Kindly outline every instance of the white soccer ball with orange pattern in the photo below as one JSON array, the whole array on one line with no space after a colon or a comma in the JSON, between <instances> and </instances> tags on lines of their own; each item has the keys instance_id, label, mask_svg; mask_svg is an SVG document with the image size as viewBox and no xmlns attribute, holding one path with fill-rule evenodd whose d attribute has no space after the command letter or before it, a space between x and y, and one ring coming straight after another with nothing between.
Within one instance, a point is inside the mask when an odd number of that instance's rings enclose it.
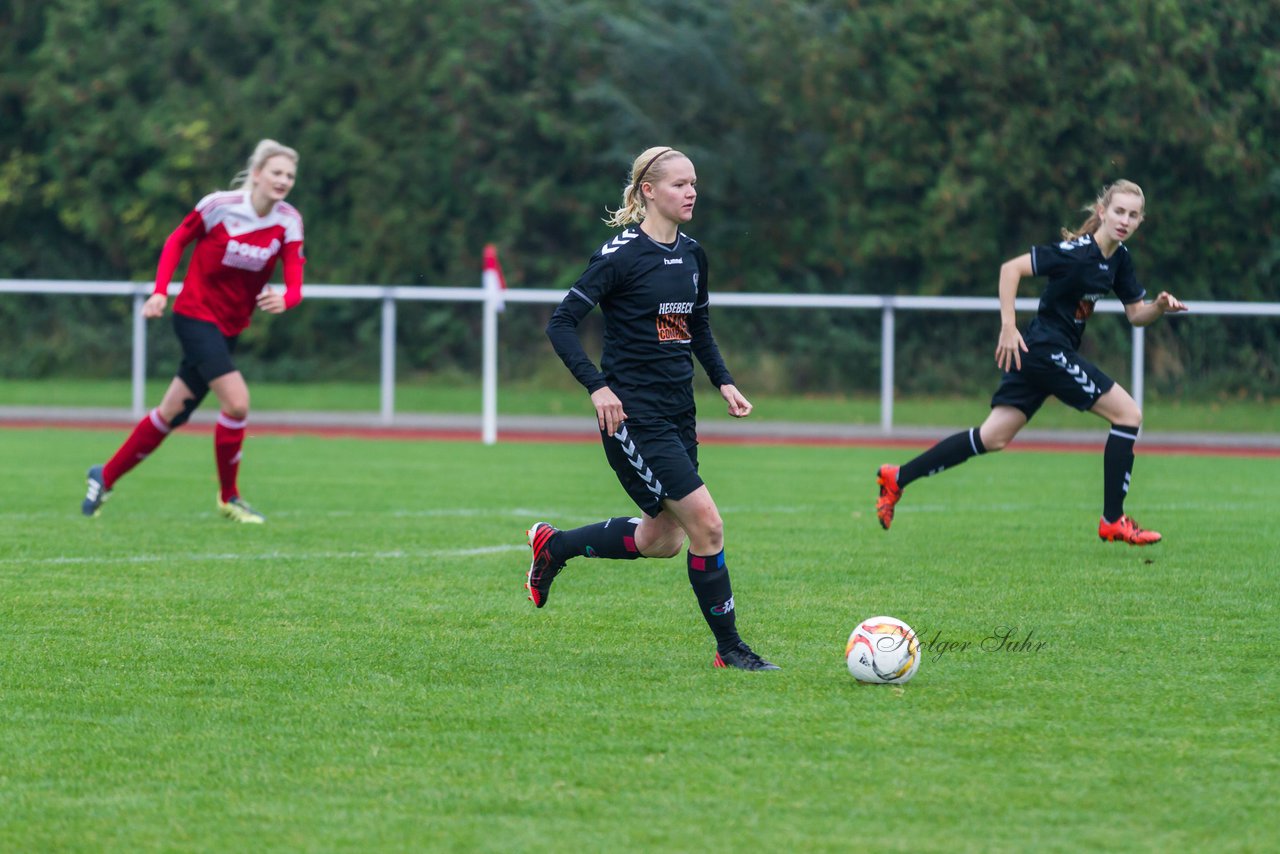
<instances>
[{"instance_id":1,"label":"white soccer ball with orange pattern","mask_svg":"<svg viewBox=\"0 0 1280 854\"><path fill-rule=\"evenodd\" d=\"M922 656L917 636L905 622L889 616L876 616L861 621L851 634L846 645L846 662L850 674L860 682L901 684L910 680L918 670Z\"/></svg>"}]
</instances>

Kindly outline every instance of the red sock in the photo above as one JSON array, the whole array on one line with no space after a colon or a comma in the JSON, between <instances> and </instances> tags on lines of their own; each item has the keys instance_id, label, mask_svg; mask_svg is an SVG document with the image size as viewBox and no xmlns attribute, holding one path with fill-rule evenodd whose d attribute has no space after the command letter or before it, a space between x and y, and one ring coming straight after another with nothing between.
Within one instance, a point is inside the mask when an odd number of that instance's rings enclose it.
<instances>
[{"instance_id":1,"label":"red sock","mask_svg":"<svg viewBox=\"0 0 1280 854\"><path fill-rule=\"evenodd\" d=\"M153 410L141 420L123 444L105 465L103 471L103 486L109 490L117 480L138 464L157 448L171 430L170 426L160 415L157 408Z\"/></svg>"},{"instance_id":2,"label":"red sock","mask_svg":"<svg viewBox=\"0 0 1280 854\"><path fill-rule=\"evenodd\" d=\"M234 420L224 412L220 412L216 423L214 440L216 459L220 484L220 498L224 503L238 496L237 481L238 470L242 455L242 447L247 419Z\"/></svg>"}]
</instances>

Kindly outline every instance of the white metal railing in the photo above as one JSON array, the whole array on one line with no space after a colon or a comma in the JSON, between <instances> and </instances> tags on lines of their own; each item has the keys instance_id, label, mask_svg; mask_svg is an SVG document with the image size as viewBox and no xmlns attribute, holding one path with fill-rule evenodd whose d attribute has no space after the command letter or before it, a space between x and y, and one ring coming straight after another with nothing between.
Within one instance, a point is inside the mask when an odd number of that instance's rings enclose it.
<instances>
[{"instance_id":1,"label":"white metal railing","mask_svg":"<svg viewBox=\"0 0 1280 854\"><path fill-rule=\"evenodd\" d=\"M396 314L398 301L479 302L483 313L482 334L482 441L492 445L497 440L497 354L500 302L558 304L566 292L560 289L512 289L497 293L481 287L452 287L306 284L306 299L381 300L380 381L380 421L389 424L394 421ZM896 311L999 311L997 297L921 297L917 296L715 293L711 300L717 308L735 307L880 311L881 317L881 431L888 434L893 428L895 321ZM132 413L139 418L145 413L146 326L140 309L154 287L148 282L33 280L0 280L0 293L133 296ZM1188 304L1196 315L1280 316L1280 304L1216 301ZM1144 328L1132 328L1131 393L1140 406L1144 395ZM1098 302L1096 310L1103 313L1123 313L1123 306L1114 301ZM1039 302L1035 297L1016 300L1017 311L1033 312ZM174 282L170 295L180 292L181 284Z\"/></svg>"}]
</instances>

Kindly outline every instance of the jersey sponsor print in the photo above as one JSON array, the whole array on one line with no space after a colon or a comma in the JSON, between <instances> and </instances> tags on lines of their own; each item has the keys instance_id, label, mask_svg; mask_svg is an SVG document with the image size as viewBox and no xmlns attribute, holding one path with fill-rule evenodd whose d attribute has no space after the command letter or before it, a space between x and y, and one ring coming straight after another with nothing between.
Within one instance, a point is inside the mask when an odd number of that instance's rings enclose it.
<instances>
[{"instance_id":1,"label":"jersey sponsor print","mask_svg":"<svg viewBox=\"0 0 1280 854\"><path fill-rule=\"evenodd\" d=\"M228 240L222 264L228 267L256 272L263 270L268 264L273 261L281 246L280 239L274 238L265 246L258 246L248 242L244 242L234 239Z\"/></svg>"},{"instance_id":2,"label":"jersey sponsor print","mask_svg":"<svg viewBox=\"0 0 1280 854\"><path fill-rule=\"evenodd\" d=\"M657 325L658 341L677 341L686 343L691 340L688 323L688 317L692 313L693 303L689 302L664 302L659 304L657 311Z\"/></svg>"}]
</instances>

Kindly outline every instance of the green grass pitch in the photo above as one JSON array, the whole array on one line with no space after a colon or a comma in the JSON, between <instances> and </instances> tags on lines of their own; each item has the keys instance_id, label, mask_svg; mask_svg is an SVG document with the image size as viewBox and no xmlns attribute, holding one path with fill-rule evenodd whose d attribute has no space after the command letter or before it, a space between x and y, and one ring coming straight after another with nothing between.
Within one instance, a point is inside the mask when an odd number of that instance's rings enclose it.
<instances>
[{"instance_id":1,"label":"green grass pitch","mask_svg":"<svg viewBox=\"0 0 1280 854\"><path fill-rule=\"evenodd\" d=\"M442 443L269 435L249 439L242 474L245 497L269 515L267 526L239 526L217 519L210 435L180 432L122 483L97 520L79 516L84 469L112 452L124 432L2 430L0 450L0 850L351 851L907 851L1266 850L1280 837L1276 651L1280 606L1275 517L1280 495L1278 460L1139 454L1128 509L1166 540L1150 550L1098 542L1101 454L1005 452L910 487L891 533L879 530L873 514L875 466L911 455L899 449L704 445L702 469L723 514L742 635L783 671L759 674L712 670L713 645L690 592L683 560L571 562L542 611L524 599L525 527L539 518L570 526L633 512L594 445ZM857 686L844 670L843 645L856 620L885 612L913 624L929 648L916 679L906 686Z\"/></svg>"}]
</instances>

